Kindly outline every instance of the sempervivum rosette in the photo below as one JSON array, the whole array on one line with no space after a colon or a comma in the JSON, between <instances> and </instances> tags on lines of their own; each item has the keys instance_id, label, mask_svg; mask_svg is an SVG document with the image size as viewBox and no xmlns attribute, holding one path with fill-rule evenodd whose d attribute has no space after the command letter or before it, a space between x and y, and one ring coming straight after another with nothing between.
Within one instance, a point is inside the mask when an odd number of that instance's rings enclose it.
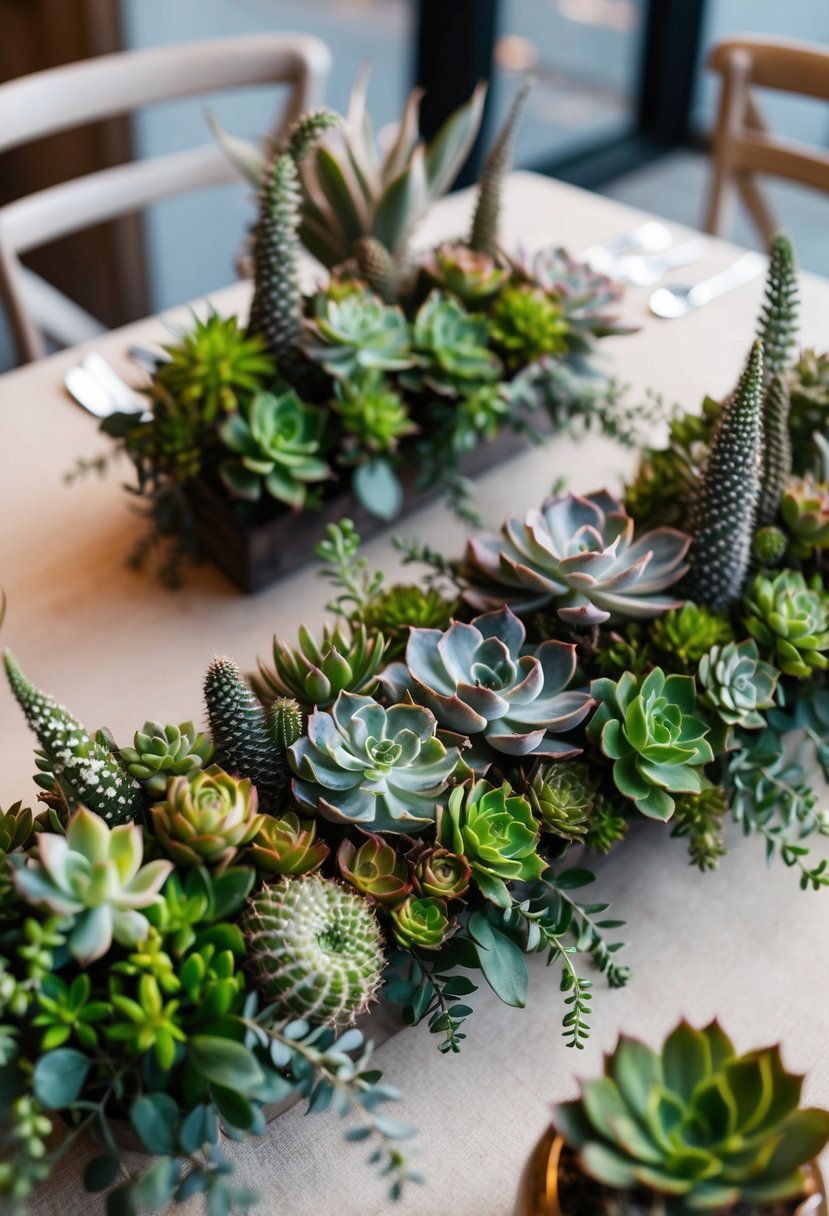
<instances>
[{"instance_id":1,"label":"sempervivum rosette","mask_svg":"<svg viewBox=\"0 0 829 1216\"><path fill-rule=\"evenodd\" d=\"M568 688L576 672L575 646L555 641L544 641L533 654L522 654L526 633L522 623L507 607L476 617L471 623L453 622L448 630L412 629L406 651L406 663L392 664L382 676L383 683L401 697L408 691L416 701L429 707L442 727L463 736L481 735L492 748L504 754L560 757L576 753L579 749L555 737L577 726L587 715L593 703L587 691Z\"/></svg>"},{"instance_id":2,"label":"sempervivum rosette","mask_svg":"<svg viewBox=\"0 0 829 1216\"><path fill-rule=\"evenodd\" d=\"M463 596L473 608L485 609L506 601L518 612L527 612L553 601L560 618L572 624L590 626L604 623L612 618L650 618L676 607L682 602L663 593L688 570L684 561L691 538L674 528L660 527L635 537L634 522L619 502L603 491L582 498L572 494L548 499L539 510L531 510L524 519L512 516L504 523L501 535L479 534L468 542L465 570L470 584Z\"/></svg>"},{"instance_id":3,"label":"sempervivum rosette","mask_svg":"<svg viewBox=\"0 0 829 1216\"><path fill-rule=\"evenodd\" d=\"M417 831L435 819L437 799L445 789L458 760L458 749L445 747L435 736L437 723L432 713L420 706L399 704L386 709L370 697L341 692L330 714L317 709L308 721L307 734L289 749L290 762L299 779L294 782L294 795L301 806L331 819L381 831Z\"/></svg>"}]
</instances>

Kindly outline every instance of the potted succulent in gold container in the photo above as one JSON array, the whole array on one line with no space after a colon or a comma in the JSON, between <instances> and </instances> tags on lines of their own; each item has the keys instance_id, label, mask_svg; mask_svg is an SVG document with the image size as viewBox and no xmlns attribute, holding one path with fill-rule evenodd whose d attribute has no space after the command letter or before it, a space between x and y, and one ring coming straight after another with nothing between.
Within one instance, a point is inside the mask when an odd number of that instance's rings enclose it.
<instances>
[{"instance_id":1,"label":"potted succulent in gold container","mask_svg":"<svg viewBox=\"0 0 829 1216\"><path fill-rule=\"evenodd\" d=\"M555 1106L551 1126L538 1143L522 1180L515 1216L686 1216L702 1212L731 1216L827 1216L826 1191L816 1160L829 1139L829 1111L800 1107L802 1078L786 1072L777 1046L739 1055L717 1021L699 1030L681 1021L658 1052L638 1040L621 1036L613 1053L606 1058L604 1076L583 1082L580 1098Z\"/></svg>"}]
</instances>

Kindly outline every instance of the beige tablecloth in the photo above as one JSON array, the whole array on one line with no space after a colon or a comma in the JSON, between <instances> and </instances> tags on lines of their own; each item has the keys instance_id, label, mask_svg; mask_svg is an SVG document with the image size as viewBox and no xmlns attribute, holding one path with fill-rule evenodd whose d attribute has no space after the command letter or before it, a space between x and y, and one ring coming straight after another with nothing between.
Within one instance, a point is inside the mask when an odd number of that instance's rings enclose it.
<instances>
[{"instance_id":1,"label":"beige tablecloth","mask_svg":"<svg viewBox=\"0 0 829 1216\"><path fill-rule=\"evenodd\" d=\"M829 894L800 893L795 876L779 865L767 870L759 841L739 841L717 874L702 876L687 866L684 844L647 825L600 870L594 897L611 900L625 920L634 979L628 989L611 993L597 978L593 1037L586 1051L577 1054L562 1046L557 976L534 959L530 1007L511 1011L483 992L476 996L467 1043L460 1057L441 1057L425 1027L405 1032L378 1051L387 1078L407 1093L401 1113L420 1127L421 1166L429 1181L400 1204L400 1216L500 1216L508 1213L520 1166L543 1128L549 1104L572 1093L574 1076L592 1073L621 1028L655 1042L683 1013L696 1022L719 1014L742 1049L783 1038L790 1067L809 1071L807 1096L829 1106L829 966ZM271 634L322 621L325 589L310 568L253 598L242 597L208 566L193 571L183 592L167 593L147 574L126 570L122 558L141 529L115 476L66 488L60 478L77 457L107 450L93 420L67 401L60 383L77 350L0 378L0 580L10 600L3 635L32 679L64 701L91 728L106 722L122 740L148 717L177 721L199 713L203 670L214 653L230 653L247 669L269 649ZM229 1147L242 1182L262 1188L258 1216L378 1216L391 1210L383 1188L364 1167L365 1146L344 1146L338 1121L294 1110L271 1127L263 1140ZM706 392L721 394L733 385L752 335L762 285L759 280L681 322L658 322L646 314L646 292L630 292L626 312L642 332L601 344L604 367L643 394L648 386L691 407ZM613 235L643 218L626 207L529 174L514 174L509 183L505 244L560 242L575 251ZM578 491L616 484L633 459L605 440L593 439L579 446L561 439L508 463L480 480L480 504L490 524L537 503L560 474ZM33 794L30 736L10 696L0 692L0 805ZM39 1214L78 1216L103 1211L101 1201L83 1194L79 1181L85 1150L76 1148L32 1209ZM456 553L464 539L462 527L437 503L397 526ZM803 275L803 343L824 345L829 283ZM427 239L463 232L469 222L470 196L463 193L441 203L422 234ZM94 344L123 372L127 345L160 339L165 326L155 318ZM738 251L714 241L709 259L676 275L691 282L725 266ZM367 547L368 558L391 574L399 568L387 534ZM213 297L219 308L243 307L247 288L237 286Z\"/></svg>"}]
</instances>

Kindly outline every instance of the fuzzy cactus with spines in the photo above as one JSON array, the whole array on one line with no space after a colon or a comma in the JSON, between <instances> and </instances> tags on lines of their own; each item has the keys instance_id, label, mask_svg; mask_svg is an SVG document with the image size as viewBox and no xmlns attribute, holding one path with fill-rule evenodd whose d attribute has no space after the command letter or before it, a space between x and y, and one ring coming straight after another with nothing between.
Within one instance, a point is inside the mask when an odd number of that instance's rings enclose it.
<instances>
[{"instance_id":1,"label":"fuzzy cactus with spines","mask_svg":"<svg viewBox=\"0 0 829 1216\"><path fill-rule=\"evenodd\" d=\"M275 747L281 752L287 752L288 748L301 737L304 727L304 716L298 702L292 697L282 696L275 699L270 707L270 733Z\"/></svg>"},{"instance_id":2,"label":"fuzzy cactus with spines","mask_svg":"<svg viewBox=\"0 0 829 1216\"><path fill-rule=\"evenodd\" d=\"M354 250L357 266L360 274L370 288L386 303L393 303L397 297L398 275L394 260L386 247L376 237L364 236L355 245Z\"/></svg>"},{"instance_id":3,"label":"fuzzy cactus with spines","mask_svg":"<svg viewBox=\"0 0 829 1216\"><path fill-rule=\"evenodd\" d=\"M298 275L299 243L298 233L301 196L297 166L292 155L284 153L276 157L263 179L260 190L258 218L254 234L255 285L248 326L248 334L261 336L272 356L279 362L294 360L302 329L302 296Z\"/></svg>"},{"instance_id":4,"label":"fuzzy cactus with spines","mask_svg":"<svg viewBox=\"0 0 829 1216\"><path fill-rule=\"evenodd\" d=\"M682 587L687 597L716 611L725 611L741 594L749 567L757 506L762 433L762 409L763 355L761 341L755 341L736 392L725 403L711 443L707 460L692 500L688 529L693 539L690 552L690 568Z\"/></svg>"},{"instance_id":5,"label":"fuzzy cactus with spines","mask_svg":"<svg viewBox=\"0 0 829 1216\"><path fill-rule=\"evenodd\" d=\"M791 438L789 430L790 392L787 381L781 373L772 378L765 391L763 405L762 469L757 507L756 524L758 528L773 525L778 518L783 494L791 475L793 458Z\"/></svg>"},{"instance_id":6,"label":"fuzzy cactus with spines","mask_svg":"<svg viewBox=\"0 0 829 1216\"><path fill-rule=\"evenodd\" d=\"M758 321L757 336L763 346L764 370L764 384L769 385L775 376L785 375L796 345L798 328L799 296L795 255L791 240L784 232L777 232L772 241L764 300Z\"/></svg>"},{"instance_id":7,"label":"fuzzy cactus with spines","mask_svg":"<svg viewBox=\"0 0 829 1216\"><path fill-rule=\"evenodd\" d=\"M285 149L296 162L300 162L311 153L315 144L321 139L326 132L340 126L342 122L341 116L329 108L321 107L303 114L299 117L288 132Z\"/></svg>"},{"instance_id":8,"label":"fuzzy cactus with spines","mask_svg":"<svg viewBox=\"0 0 829 1216\"><path fill-rule=\"evenodd\" d=\"M39 774L34 778L37 784L48 790L58 789L71 810L83 805L98 814L110 824L128 823L141 814L143 800L140 786L129 774L107 745L91 735L63 706L31 684L9 650L4 653L5 667L11 688L31 728L37 735L43 754L38 760Z\"/></svg>"},{"instance_id":9,"label":"fuzzy cactus with spines","mask_svg":"<svg viewBox=\"0 0 829 1216\"><path fill-rule=\"evenodd\" d=\"M292 879L263 888L249 899L244 921L249 967L265 1001L275 1003L277 1015L306 1018L313 1023L337 1026L350 1025L375 1000L385 963L382 934L375 916L366 900L337 882L314 875Z\"/></svg>"},{"instance_id":10,"label":"fuzzy cactus with spines","mask_svg":"<svg viewBox=\"0 0 829 1216\"><path fill-rule=\"evenodd\" d=\"M485 158L478 185L478 192L472 224L469 245L472 250L492 255L496 253L504 181L511 168L516 132L528 96L534 82L527 76L521 83L513 98L503 123Z\"/></svg>"},{"instance_id":11,"label":"fuzzy cactus with spines","mask_svg":"<svg viewBox=\"0 0 829 1216\"><path fill-rule=\"evenodd\" d=\"M230 658L216 657L211 663L206 674L204 687L208 717L215 748L214 762L227 772L250 780L256 788L262 810L267 811L281 807L290 779L284 748L280 748L274 740L267 711L259 702L236 664Z\"/></svg>"}]
</instances>

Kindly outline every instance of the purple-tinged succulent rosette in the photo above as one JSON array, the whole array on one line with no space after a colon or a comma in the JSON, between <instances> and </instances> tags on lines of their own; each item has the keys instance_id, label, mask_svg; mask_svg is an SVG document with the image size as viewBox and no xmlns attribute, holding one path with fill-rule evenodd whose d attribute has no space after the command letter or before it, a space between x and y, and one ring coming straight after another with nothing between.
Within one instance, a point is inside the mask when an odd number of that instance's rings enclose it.
<instances>
[{"instance_id":1,"label":"purple-tinged succulent rosette","mask_svg":"<svg viewBox=\"0 0 829 1216\"><path fill-rule=\"evenodd\" d=\"M435 629L411 629L405 663L393 663L382 676L382 681L395 697L407 694L431 710L442 728L473 740L479 735L496 751L511 756L556 757L578 754L579 748L557 737L582 723L594 704L587 690L569 688L576 672L576 646L556 641L545 641L532 653L524 655L525 627L509 608L503 607L466 623L454 621L446 632Z\"/></svg>"}]
</instances>

